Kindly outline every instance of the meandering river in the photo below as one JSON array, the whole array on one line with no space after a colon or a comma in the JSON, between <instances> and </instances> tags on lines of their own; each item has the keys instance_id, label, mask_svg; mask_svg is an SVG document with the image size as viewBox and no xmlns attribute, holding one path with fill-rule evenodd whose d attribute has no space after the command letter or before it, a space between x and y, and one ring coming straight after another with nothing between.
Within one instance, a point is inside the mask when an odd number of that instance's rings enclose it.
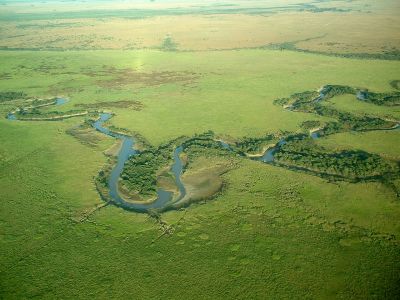
<instances>
[{"instance_id":1,"label":"meandering river","mask_svg":"<svg viewBox=\"0 0 400 300\"><path fill-rule=\"evenodd\" d=\"M186 190L181 178L183 170L183 164L180 158L180 154L184 151L184 147L181 145L175 148L173 155L173 163L171 170L174 176L176 185L178 192L177 196L172 192L159 187L157 191L157 197L154 201L148 202L137 202L129 201L120 196L118 187L121 173L122 173L126 162L129 158L136 155L140 155L139 151L135 148L135 140L133 137L114 132L103 125L113 116L111 113L100 113L98 118L92 125L95 129L105 135L121 140L121 147L117 157L117 161L110 174L108 182L109 195L117 206L129 210L140 212L147 212L151 209L165 209L170 205L184 198L186 194ZM287 143L284 137L275 146L268 148L261 156L251 158L264 163L273 163L275 154L283 144ZM315 102L324 101L327 90L325 86L319 90L319 96L313 100ZM222 140L217 140L220 144L222 148L228 151L238 153L231 145ZM69 99L61 98L56 98L54 102L48 105L61 105L66 103ZM18 120L16 111L7 114L7 120ZM311 138L315 139L319 138L319 129L310 132ZM356 95L359 100L363 100L368 96L360 93ZM400 128L398 123L396 126L390 129L383 130L391 130Z\"/></svg>"},{"instance_id":2,"label":"meandering river","mask_svg":"<svg viewBox=\"0 0 400 300\"><path fill-rule=\"evenodd\" d=\"M102 113L97 121L93 123L93 127L100 132L104 134L121 140L121 148L118 154L116 165L112 169L111 174L108 180L109 194L110 196L117 205L125 209L143 212L153 209L165 208L173 199L174 194L159 187L157 191L157 198L153 201L149 203L145 203L131 202L123 199L118 191L118 187L119 179L124 167L126 161L132 156L139 155L138 151L134 149L135 141L132 137L110 131L110 130L102 125L113 116L108 113ZM183 150L183 146L180 146L175 149L173 157L174 158L174 162L171 168L172 173L174 174L176 186L178 187L179 193L178 198L173 200L177 201L181 199L185 196L186 192L185 188L181 180L181 176L183 168L183 164L180 158L180 154Z\"/></svg>"}]
</instances>

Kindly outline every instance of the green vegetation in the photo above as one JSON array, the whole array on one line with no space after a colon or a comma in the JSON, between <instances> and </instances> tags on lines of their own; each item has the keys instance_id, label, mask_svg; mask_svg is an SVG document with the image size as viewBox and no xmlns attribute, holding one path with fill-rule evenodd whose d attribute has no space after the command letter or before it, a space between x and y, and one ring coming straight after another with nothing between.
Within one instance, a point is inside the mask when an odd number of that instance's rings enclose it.
<instances>
[{"instance_id":1,"label":"green vegetation","mask_svg":"<svg viewBox=\"0 0 400 300\"><path fill-rule=\"evenodd\" d=\"M380 53L351 53L329 52L306 49L297 48L296 43L311 40L313 38L299 41L279 43L280 44L270 44L267 46L265 46L266 49L281 50L281 51L286 50L294 51L313 54L322 55L327 55L335 57L349 58L353 58L367 60L375 59L378 60L400 60L400 51L396 49L397 50L391 50Z\"/></svg>"},{"instance_id":2,"label":"green vegetation","mask_svg":"<svg viewBox=\"0 0 400 300\"><path fill-rule=\"evenodd\" d=\"M18 99L22 99L26 98L27 95L23 92L0 92L0 103L14 100Z\"/></svg>"},{"instance_id":3,"label":"green vegetation","mask_svg":"<svg viewBox=\"0 0 400 300\"><path fill-rule=\"evenodd\" d=\"M357 132L347 132L331 135L325 138L316 140L316 143L328 148L335 149L336 151L345 149L362 150L372 153L380 154L381 155L397 161L400 159L400 144L392 141L398 140L399 134L399 130L393 130L391 131L379 131Z\"/></svg>"},{"instance_id":4,"label":"green vegetation","mask_svg":"<svg viewBox=\"0 0 400 300\"><path fill-rule=\"evenodd\" d=\"M123 108L128 109L139 110L143 109L143 105L139 101L131 100L133 101L123 100L122 101L102 102L85 104L83 103L79 103L74 106L79 107L86 109L93 109L112 108Z\"/></svg>"},{"instance_id":5,"label":"green vegetation","mask_svg":"<svg viewBox=\"0 0 400 300\"><path fill-rule=\"evenodd\" d=\"M88 112L83 110L73 110L66 112L54 111L50 111L43 113L38 109L34 108L30 110L21 110L16 113L18 117L19 120L49 120L53 119L55 120L59 120L76 116L79 116L88 114Z\"/></svg>"},{"instance_id":6,"label":"green vegetation","mask_svg":"<svg viewBox=\"0 0 400 300\"><path fill-rule=\"evenodd\" d=\"M394 88L398 90L400 89L400 80L392 80L390 83L390 85Z\"/></svg>"},{"instance_id":7,"label":"green vegetation","mask_svg":"<svg viewBox=\"0 0 400 300\"><path fill-rule=\"evenodd\" d=\"M361 101L352 95L339 95L320 104L337 110L343 112L350 113L353 115L360 117L366 116L366 115L380 118L385 119L393 120L400 119L400 108L394 106L389 108L385 106L376 105L371 102Z\"/></svg>"},{"instance_id":8,"label":"green vegetation","mask_svg":"<svg viewBox=\"0 0 400 300\"><path fill-rule=\"evenodd\" d=\"M311 121L305 121L302 123L301 123L300 127L306 130L314 129L319 127L321 126L321 122L319 121L313 120L309 120Z\"/></svg>"},{"instance_id":9,"label":"green vegetation","mask_svg":"<svg viewBox=\"0 0 400 300\"><path fill-rule=\"evenodd\" d=\"M327 118L305 114L287 112L280 107L273 105L272 101L303 90L312 90L329 82L336 82L343 85L364 86L374 91L386 91L390 79L398 77L398 67L396 62L371 61L367 64L356 60L347 60L294 53L254 50L242 51L190 52L127 51L59 52L2 52L2 65L5 72L10 72L14 66L25 62L25 67L14 71L13 79L2 82L2 89L23 90L28 94L43 98L65 95L72 101L56 109L59 111L67 111L74 108L75 104L96 104L96 102L111 102L136 99L142 103L143 107L140 111L121 108L109 108L117 114L113 119L114 126L141 133L152 145L158 145L182 135L191 136L211 129L218 134L226 134L236 139L244 136L259 137L282 130L292 132L297 130L300 123L312 119L328 122ZM181 80L167 80L173 77L167 74L163 80L158 80L157 86L151 83L152 78L159 78L157 74L162 72L200 74L197 79ZM353 70L359 70L362 74L374 72L377 78L357 77ZM136 72L147 75L146 80L137 80ZM311 65L315 65L314 73L303 71ZM5 112L12 110L11 106L3 106ZM234 126L238 121L242 122L246 126ZM51 71L46 71L40 66L51 67ZM127 66L135 71L126 74ZM242 72L243 77L236 76L237 72ZM197 65L192 64L193 60L199 61ZM110 72L112 64L116 71ZM119 77L128 79L120 82ZM282 87L283 77L286 83ZM108 85L102 85L107 79ZM29 60L33 55L36 60ZM342 74L338 80L337 73ZM249 104L244 106L242 100ZM282 68L282 63L288 67ZM244 88L238 90L238 85Z\"/></svg>"},{"instance_id":10,"label":"green vegetation","mask_svg":"<svg viewBox=\"0 0 400 300\"><path fill-rule=\"evenodd\" d=\"M264 148L269 145L274 144L278 141L278 136L276 135L268 134L263 137L259 138L257 138L245 137L235 142L234 147L236 151L239 151L239 153L245 153L254 154L262 152L262 151L266 149Z\"/></svg>"},{"instance_id":11,"label":"green vegetation","mask_svg":"<svg viewBox=\"0 0 400 300\"><path fill-rule=\"evenodd\" d=\"M400 92L384 93L374 93L368 92L367 91L365 100L363 101L370 102L377 105L394 106L399 106L400 104Z\"/></svg>"},{"instance_id":12,"label":"green vegetation","mask_svg":"<svg viewBox=\"0 0 400 300\"><path fill-rule=\"evenodd\" d=\"M296 111L310 113L315 113L321 116L337 120L337 122L328 122L317 132L321 135L327 135L345 131L364 131L371 130L388 129L392 128L399 123L391 119L383 118L362 114L356 114L336 109L334 105L326 105L325 101L335 98L342 95L355 95L358 93L356 89L348 86L334 85L326 85L321 89L320 93L308 91L291 95L289 98L281 98L274 101L274 104L285 106L291 110ZM367 93L359 101L366 101L378 105L386 105L390 106L394 105L398 97L397 93L370 93L359 91L361 93ZM310 125L315 121L308 121ZM306 123L302 123L302 128Z\"/></svg>"},{"instance_id":13,"label":"green vegetation","mask_svg":"<svg viewBox=\"0 0 400 300\"><path fill-rule=\"evenodd\" d=\"M96 132L92 127L89 121L85 121L82 125L76 126L74 126L66 130L66 133L74 137L80 142L85 145L87 145L93 147L98 147L101 142L105 140L104 136Z\"/></svg>"},{"instance_id":14,"label":"green vegetation","mask_svg":"<svg viewBox=\"0 0 400 300\"><path fill-rule=\"evenodd\" d=\"M398 299L400 286L400 225L399 130L390 130L400 121L398 81L400 77L398 4L396 0L328 1L242 1L218 3L214 1L165 1L50 1L39 3L6 0L1 2L0 65L0 220L0 299L83 299L304 299ZM97 131L91 125L103 110L114 115L105 125L110 130L134 136L139 154L127 161L120 182L121 196L141 202L153 198L158 187L175 192L174 179L169 170L175 146L183 145L184 172L181 177L188 195L165 212L138 213L116 207L109 197L108 179L122 142ZM256 156L279 141L272 164L261 163ZM66 104L54 106L55 96L70 99ZM21 121L4 118L13 111Z\"/></svg>"},{"instance_id":15,"label":"green vegetation","mask_svg":"<svg viewBox=\"0 0 400 300\"><path fill-rule=\"evenodd\" d=\"M375 154L371 154L365 151L345 150L338 152L333 152L329 149L318 146L312 139L299 137L295 137L287 140L289 141L280 147L275 155L276 161L285 165L303 168L328 176L331 175L338 175L342 178L347 178L355 180L372 179L393 180L400 175L400 171L397 165Z\"/></svg>"},{"instance_id":16,"label":"green vegetation","mask_svg":"<svg viewBox=\"0 0 400 300\"><path fill-rule=\"evenodd\" d=\"M314 91L307 91L300 93L296 93L292 95L288 98L281 98L274 101L275 105L290 105L294 107L299 107L303 104L307 104L311 102L316 98L319 96L318 92Z\"/></svg>"},{"instance_id":17,"label":"green vegetation","mask_svg":"<svg viewBox=\"0 0 400 300\"><path fill-rule=\"evenodd\" d=\"M171 36L169 36L169 35L165 37L162 44L161 49L167 51L176 51L177 49L177 45L174 41Z\"/></svg>"},{"instance_id":18,"label":"green vegetation","mask_svg":"<svg viewBox=\"0 0 400 300\"><path fill-rule=\"evenodd\" d=\"M2 120L0 125L6 130L0 138L4 149L17 149L10 154L21 162L10 165L13 177L2 177L2 198L11 200L1 204L13 220L12 226L3 227L7 233L20 229L26 232L22 235L6 235L7 249L2 248L2 268L8 271L3 276L2 294L14 297L38 295L65 298L107 297L122 298L134 292L144 298L163 296L167 298L198 296L211 299L217 292L234 297L238 292L247 297L263 298L266 289L287 297L325 297L338 293L344 297L368 297L371 290L380 295L394 296L397 292L395 283L398 278L396 267L397 247L379 236L375 232L397 232L389 226L395 226L397 216L390 192L381 187L370 188L361 198L353 198L365 190L365 186L327 183L317 177L304 175L247 160L241 161L240 167L226 174L229 187L223 195L205 205L196 205L183 212L168 212L162 218L174 228L174 234L157 240L160 233L157 224L146 216L122 211L112 206L105 207L90 216L88 221L74 223L100 202L91 180L105 160L100 152L84 146L67 136L60 136L59 130L77 123L72 119L60 123L32 124L25 123L15 124ZM141 285L141 290L123 282L134 276ZM28 192L35 205L26 211L25 196ZM10 192L10 187L16 187L15 176L25 175L18 182L18 194ZM237 284L239 277L242 284L255 287L244 292ZM163 289L165 274L171 274L173 280ZM51 185L38 191L36 180ZM22 143L8 137L21 135L26 137ZM181 279L192 285L192 289L182 289ZM92 285L107 278L110 286ZM209 281L209 275L220 277L222 281ZM20 277L33 279L21 285ZM75 275L67 279L63 272L71 272ZM354 223L362 226L368 230L354 228ZM362 214L354 212L367 205ZM285 278L285 285L275 284ZM259 267L259 260L263 260L263 268ZM305 290L311 280L313 286ZM266 271L270 280L264 280ZM70 185L79 187L71 191ZM233 286L227 292L226 285ZM199 288L208 285L208 290ZM343 202L347 210L340 207ZM148 278L137 274L147 274Z\"/></svg>"},{"instance_id":19,"label":"green vegetation","mask_svg":"<svg viewBox=\"0 0 400 300\"><path fill-rule=\"evenodd\" d=\"M146 200L150 197L154 197L156 195L157 187L159 180L159 176L162 170L165 169L172 164L172 154L176 145L182 145L186 154L191 158L195 155L199 155L210 152L215 154L222 150L220 143L216 141L213 132L207 132L203 134L197 135L191 138L182 137L162 145L155 149L155 148L145 144L149 148L142 151L137 155L131 157L127 162L121 175L121 187L124 191L128 191L129 194L140 195L141 198ZM99 177L105 178L103 172Z\"/></svg>"},{"instance_id":20,"label":"green vegetation","mask_svg":"<svg viewBox=\"0 0 400 300\"><path fill-rule=\"evenodd\" d=\"M133 191L145 198L155 196L157 188L157 172L163 167L169 166L167 165L171 163L173 149L171 144L167 145L163 145L156 149L152 150L145 150L140 153L140 155L134 156L127 162L121 175L122 181L122 186L130 191Z\"/></svg>"},{"instance_id":21,"label":"green vegetation","mask_svg":"<svg viewBox=\"0 0 400 300\"><path fill-rule=\"evenodd\" d=\"M382 129L389 129L396 125L397 123L393 121L380 119L375 117L367 116L360 117L353 115L349 113L337 111L337 110L320 105L316 107L316 112L321 115L330 117L338 119L340 123L339 128L344 131L350 130L359 131ZM323 127L322 132L327 134Z\"/></svg>"}]
</instances>

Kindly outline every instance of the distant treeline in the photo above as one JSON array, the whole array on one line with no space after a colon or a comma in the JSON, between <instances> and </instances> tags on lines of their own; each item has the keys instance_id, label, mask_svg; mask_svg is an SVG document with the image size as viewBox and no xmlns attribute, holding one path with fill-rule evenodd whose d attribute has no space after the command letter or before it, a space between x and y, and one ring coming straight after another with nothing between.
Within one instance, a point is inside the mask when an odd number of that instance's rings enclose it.
<instances>
[{"instance_id":1,"label":"distant treeline","mask_svg":"<svg viewBox=\"0 0 400 300\"><path fill-rule=\"evenodd\" d=\"M382 60L400 60L400 51L398 50L391 51L387 51L380 53L344 53L326 52L314 50L305 49L297 48L296 45L297 42L284 42L286 43L275 44L271 44L262 48L277 50L287 50L300 52L314 54L330 56L336 57L351 58L359 59Z\"/></svg>"}]
</instances>

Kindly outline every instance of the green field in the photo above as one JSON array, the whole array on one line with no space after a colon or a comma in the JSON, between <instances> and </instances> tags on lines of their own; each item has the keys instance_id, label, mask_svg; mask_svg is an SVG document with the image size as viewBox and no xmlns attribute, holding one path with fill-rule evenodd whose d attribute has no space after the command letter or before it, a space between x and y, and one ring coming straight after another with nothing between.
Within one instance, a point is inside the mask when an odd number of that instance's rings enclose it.
<instances>
[{"instance_id":1,"label":"green field","mask_svg":"<svg viewBox=\"0 0 400 300\"><path fill-rule=\"evenodd\" d=\"M400 294L400 201L400 130L356 130L348 127L314 140L303 137L298 147L311 147L321 161L333 153L345 153L343 159L333 158L340 165L352 153L382 161L382 165L392 167L393 172L372 179L326 176L322 167L313 173L306 163L288 166L284 160L266 164L248 157L286 137L309 133L304 124L320 124L312 127L321 127L342 120L336 116L311 111L286 109L275 100L307 91L314 92L326 85L342 85L377 93L399 93L393 81L400 80L400 60L386 57L360 57L360 53L386 56L381 43L400 51L399 41L393 33L400 23L394 17L399 11L395 1L317 1L311 6L294 1L263 3L239 1L225 5L156 1L157 10L151 7L152 2L130 3L100 1L92 3L42 3L0 1L8 15L0 12L0 22L28 38L24 40L5 30L0 32L0 153L0 298L5 299L311 299L396 299ZM226 141L237 150L231 152L194 145L185 149L182 159L186 164L183 182L198 199L185 208L159 213L139 213L122 209L101 198L96 183L100 170L113 165L120 144L113 138L95 131L90 124L103 110L115 114L106 124L110 128L136 137L140 151L161 151L159 146L179 138L184 141L212 130L214 139ZM321 31L328 15L334 24L351 22L351 16L381 24L387 35L365 41L367 52L359 51L368 30L355 26L350 31L362 30L352 43L326 25L327 31L320 44L310 39L295 44L304 50L289 48L266 49L260 46L268 43L255 37L267 32L264 26L248 40L239 38L231 43L211 35L209 43L190 38L191 28L203 22L221 22L218 28L224 36L228 27L241 28L248 18L258 26L260 18L280 20L272 31L272 43L292 42L296 39L286 30L305 14L309 15L311 28ZM322 101L321 107L359 118L371 117L398 123L400 118L399 106L378 105L358 100L354 95L344 94ZM50 16L53 9L67 23L77 22L86 30L117 37L120 27L136 24L142 45L133 50L125 45L135 41L121 38L109 51L97 34L91 37L97 44L87 49L81 40L73 40L74 25L55 26ZM149 33L154 28L163 28L165 19L193 21L188 28L175 27L168 29L178 44L177 52L156 47L165 36L164 28L155 30L156 41ZM23 121L24 116L62 116L73 110L88 110L88 115L53 121ZM58 96L70 99L64 105L23 110L34 103L43 103ZM158 172L170 161L144 163ZM50 43L43 37L50 32L66 39ZM163 184L176 190L167 168ZM6 120L7 113L18 110L19 120ZM311 33L302 27L299 40L309 38ZM101 22L107 22L111 31L97 28ZM351 57L331 55L339 52L355 54ZM327 50L330 40L341 41ZM29 51L27 41L30 37L33 45ZM54 46L59 44L62 49L46 49ZM381 16L389 16L384 24Z\"/></svg>"},{"instance_id":2,"label":"green field","mask_svg":"<svg viewBox=\"0 0 400 300\"><path fill-rule=\"evenodd\" d=\"M349 95L337 96L333 101L329 101L328 106L332 106L337 109L358 115L368 115L386 118L393 119L400 119L400 109L396 106L388 110L387 107L377 106L370 103L365 102L357 100L355 96Z\"/></svg>"},{"instance_id":3,"label":"green field","mask_svg":"<svg viewBox=\"0 0 400 300\"><path fill-rule=\"evenodd\" d=\"M274 105L272 100L306 90L315 90L326 84L338 84L363 87L382 92L392 90L389 82L399 77L400 62L384 61L370 61L342 59L286 51L246 50L239 51L170 53L145 50L141 51L38 52L3 52L1 59L3 73L12 73L12 78L1 82L3 90L24 90L29 96L48 97L59 95L70 97L71 101L59 109L64 110L72 109L75 104L123 100L136 100L142 102L145 107L140 111L114 109L117 115L112 121L116 126L140 132L154 145L179 136L183 134L190 135L210 130L223 134L239 137L246 135L255 136L280 130L295 131L302 121L315 118L308 114L294 114ZM171 72L172 76L163 79L163 72ZM376 77L365 76L372 72L376 73ZM25 65L20 69L14 66ZM242 126L235 126L239 121ZM385 109L390 114L391 110Z\"/></svg>"}]
</instances>

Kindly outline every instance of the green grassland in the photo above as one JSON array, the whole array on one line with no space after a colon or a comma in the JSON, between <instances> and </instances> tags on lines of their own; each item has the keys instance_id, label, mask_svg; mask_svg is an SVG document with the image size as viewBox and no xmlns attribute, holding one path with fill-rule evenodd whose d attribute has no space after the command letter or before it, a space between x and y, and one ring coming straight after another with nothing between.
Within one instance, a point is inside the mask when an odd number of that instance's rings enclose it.
<instances>
[{"instance_id":1,"label":"green grassland","mask_svg":"<svg viewBox=\"0 0 400 300\"><path fill-rule=\"evenodd\" d=\"M108 128L136 136L139 150L154 149L182 136L190 137L212 131L214 139L223 139L241 151L253 154L283 137L302 133L351 116L355 124L365 117L375 117L394 122L400 119L399 106L385 106L357 100L355 95L339 95L319 103L318 111L306 103L298 111L286 109L275 101L305 91L314 92L326 85L341 85L377 93L398 92L400 76L399 2L395 0L314 1L310 0L232 1L47 1L41 2L0 0L0 192L0 299L335 299L397 299L400 294L400 209L398 176L375 181L335 179L278 164L266 164L220 149L193 144L182 156L187 168L182 178L189 194L198 199L188 207L161 213L144 214L124 210L102 200L95 182L100 170L110 164L121 143L94 130L90 123L99 111L114 112L107 124ZM345 126L345 131L285 145L287 152L304 149L324 162L327 169L335 169L336 159L328 161L332 153L359 154L373 158L385 172L384 166L398 167L400 156L400 130L356 132ZM30 113L42 117L60 115L75 110L90 110L90 115L55 121L10 121L5 118L8 112L37 103L45 103L57 96L69 98L68 102L60 106L48 105ZM134 173L141 168L151 171L147 193L154 197L155 187L150 181L164 162L149 160L124 170L140 184L144 180ZM162 184L174 191L171 175L164 172ZM294 163L314 166L305 153ZM282 152L280 161L292 163L291 156Z\"/></svg>"},{"instance_id":2,"label":"green grassland","mask_svg":"<svg viewBox=\"0 0 400 300\"><path fill-rule=\"evenodd\" d=\"M221 176L224 182L222 192L212 199L195 204L186 209L162 214L162 218L172 229L172 234L164 235L158 222L146 215L128 212L110 205L103 207L93 179L108 161L104 153L115 143L112 138L99 138L89 146L67 132L84 122L82 117L56 122L29 122L0 120L0 130L1 268L1 296L6 299L37 298L85 299L89 298L132 298L257 299L352 298L356 299L395 298L399 293L399 228L400 205L393 189L381 183L330 182L318 177L233 156L223 157L197 153L193 165L204 169L234 161L235 168ZM0 91L5 92L24 92L30 97L66 96L71 100L56 110L66 111L90 104L119 103L111 106L116 115L111 120L111 125L138 133L155 146L183 135L190 136L210 130L233 139L262 136L280 131L301 132L300 124L308 120L330 121L326 118L307 113L291 112L273 104L274 100L307 90L315 90L326 84L341 84L383 92L395 90L388 83L400 78L400 62L394 61L347 59L287 51L253 50L192 52L140 51L87 51L49 52L5 51L0 52L1 73ZM344 133L322 138L316 142L332 150L363 149L398 161L399 131L354 134ZM398 116L398 111L390 107L367 108L365 103L351 105L333 97L330 102L354 113ZM1 116L22 103L13 100L0 103ZM118 107L135 100L135 107Z\"/></svg>"},{"instance_id":3,"label":"green grassland","mask_svg":"<svg viewBox=\"0 0 400 300\"><path fill-rule=\"evenodd\" d=\"M400 108L397 106L392 107L394 108L388 109L385 107L379 106L366 102L360 101L353 95L341 95L331 100L327 103L323 103L324 105L331 106L336 109L342 111L351 113L360 116L367 115L374 116L382 118L386 118L400 120Z\"/></svg>"},{"instance_id":4,"label":"green grassland","mask_svg":"<svg viewBox=\"0 0 400 300\"><path fill-rule=\"evenodd\" d=\"M398 247L378 235L370 221L372 216L380 231L391 231L394 223L389 221L395 205L390 200L390 193L379 187L358 200L351 198L357 185L340 185L330 184L316 177L299 175L289 171L248 161L241 161L239 168L227 175L228 188L223 195L203 205L196 205L185 211L165 213L164 219L176 229L172 235L160 238L161 233L154 222L145 215L126 212L111 206L101 209L84 222L76 223L77 216L85 211L86 202L96 205L99 201L90 179L103 160L101 155L72 140L60 138L59 129L64 129L62 123L48 123L31 127L12 129L3 123L1 128L7 128L9 136L22 133L27 139L21 146L43 149L52 144L49 151L43 150L38 154L29 156L31 163L13 164L13 174L25 174L18 179L18 193L8 192L2 210L8 212L3 240L2 267L2 293L5 298L37 297L42 298L124 298L133 296L139 298L201 298L205 299L226 298L329 298L338 297L351 298L394 297L396 293ZM356 219L338 204L347 198L353 199L352 203L346 203L347 207L362 209L364 216L356 212ZM2 193L15 185L14 177L2 179ZM37 140L36 144L29 146L28 141ZM17 155L27 155L21 149ZM366 201L370 210L363 209ZM79 167L78 162L85 164L85 168ZM353 224L366 225L360 228ZM389 194L384 198L382 191ZM40 138L45 133L48 138ZM29 192L29 202L25 197ZM390 224L385 229L384 222Z\"/></svg>"},{"instance_id":5,"label":"green grassland","mask_svg":"<svg viewBox=\"0 0 400 300\"><path fill-rule=\"evenodd\" d=\"M323 139L318 140L317 143L330 148L337 149L359 149L373 153L379 154L390 158L398 160L400 156L400 146L398 142L392 142L399 138L399 131L371 131L373 132L353 133L341 133L334 135L328 137Z\"/></svg>"},{"instance_id":6,"label":"green grassland","mask_svg":"<svg viewBox=\"0 0 400 300\"><path fill-rule=\"evenodd\" d=\"M140 101L144 107L140 110L114 108L117 116L112 121L116 126L139 132L153 144L159 144L182 135L191 135L209 130L238 138L246 135L257 136L281 130L296 131L301 122L319 117L308 114L289 112L273 104L273 100L306 90L315 90L326 84L338 84L369 88L370 90L380 92L393 90L389 82L399 77L399 62L371 61L367 64L363 60L343 59L285 51L254 50L174 53L144 50L140 51L37 52L14 52L6 51L2 53L3 73L12 73L12 78L1 81L0 86L5 90L22 90L30 96L49 97L56 95L66 95L72 100L59 110L73 109L75 104L128 100ZM165 77L164 72L173 72ZM235 126L239 121L242 126ZM393 110L387 109L389 115ZM370 76L372 72L377 76Z\"/></svg>"}]
</instances>

